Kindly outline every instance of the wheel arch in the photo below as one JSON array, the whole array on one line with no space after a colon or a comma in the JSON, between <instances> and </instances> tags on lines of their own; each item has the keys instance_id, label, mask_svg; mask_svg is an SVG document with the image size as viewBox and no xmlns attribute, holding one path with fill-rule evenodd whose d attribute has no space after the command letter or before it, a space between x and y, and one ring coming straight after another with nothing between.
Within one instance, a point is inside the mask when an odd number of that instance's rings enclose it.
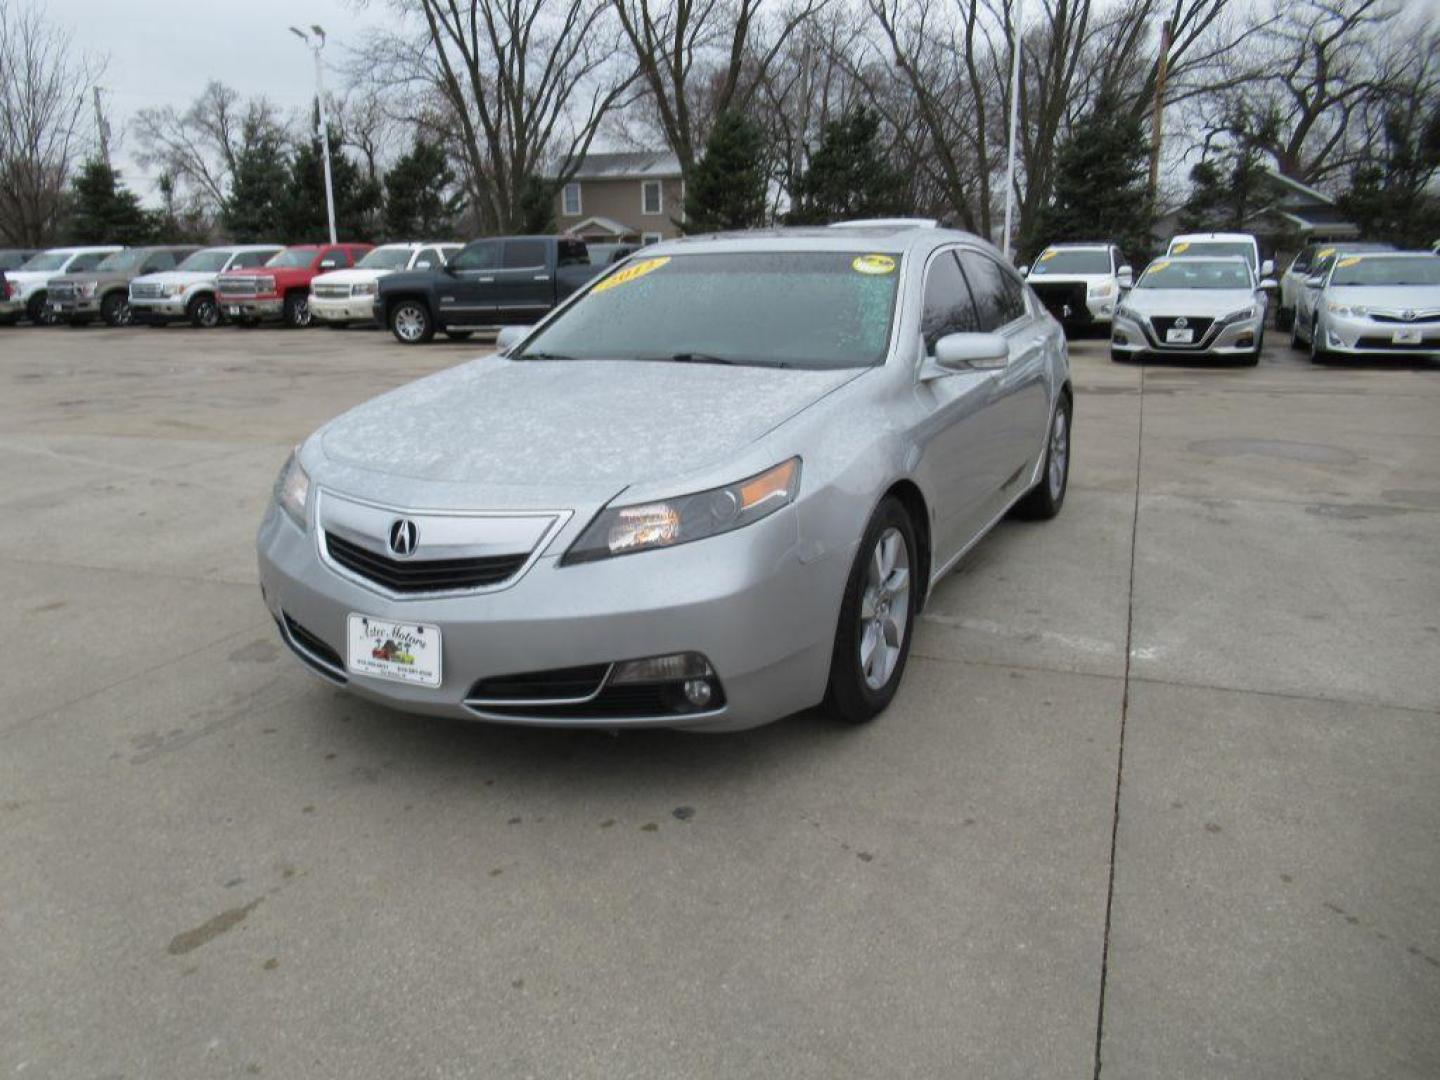
<instances>
[{"instance_id":1,"label":"wheel arch","mask_svg":"<svg viewBox=\"0 0 1440 1080\"><path fill-rule=\"evenodd\" d=\"M932 555L933 549L929 508L921 489L913 480L907 478L896 481L886 490L884 498L894 497L906 511L911 520L916 536L918 571L918 586L915 592L917 614L923 610L928 595L932 566Z\"/></svg>"}]
</instances>

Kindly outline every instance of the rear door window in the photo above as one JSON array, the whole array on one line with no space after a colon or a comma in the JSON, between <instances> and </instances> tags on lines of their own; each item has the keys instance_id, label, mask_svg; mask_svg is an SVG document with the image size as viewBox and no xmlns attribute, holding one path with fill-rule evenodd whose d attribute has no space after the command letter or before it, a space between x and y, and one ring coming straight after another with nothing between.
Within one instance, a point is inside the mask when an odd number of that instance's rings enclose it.
<instances>
[{"instance_id":1,"label":"rear door window","mask_svg":"<svg viewBox=\"0 0 1440 1080\"><path fill-rule=\"evenodd\" d=\"M443 265L445 260L439 250L434 248L425 248L420 251L413 265L412 269L438 269Z\"/></svg>"},{"instance_id":2,"label":"rear door window","mask_svg":"<svg viewBox=\"0 0 1440 1080\"><path fill-rule=\"evenodd\" d=\"M277 252L273 250L262 250L260 251L249 251L238 253L229 265L231 269L253 268L262 266Z\"/></svg>"},{"instance_id":3,"label":"rear door window","mask_svg":"<svg viewBox=\"0 0 1440 1080\"><path fill-rule=\"evenodd\" d=\"M70 264L66 271L68 273L84 272L96 269L101 261L107 257L107 253L92 253L81 253Z\"/></svg>"},{"instance_id":4,"label":"rear door window","mask_svg":"<svg viewBox=\"0 0 1440 1080\"><path fill-rule=\"evenodd\" d=\"M509 270L542 269L546 266L547 250L547 241L538 239L526 239L505 241L502 268Z\"/></svg>"},{"instance_id":5,"label":"rear door window","mask_svg":"<svg viewBox=\"0 0 1440 1080\"><path fill-rule=\"evenodd\" d=\"M498 241L486 241L469 244L455 258L454 265L457 270L471 271L495 269L499 261L500 245Z\"/></svg>"},{"instance_id":6,"label":"rear door window","mask_svg":"<svg viewBox=\"0 0 1440 1080\"><path fill-rule=\"evenodd\" d=\"M175 257L174 253L166 251L153 253L146 261L142 272L151 273L169 270L175 266Z\"/></svg>"},{"instance_id":7,"label":"rear door window","mask_svg":"<svg viewBox=\"0 0 1440 1080\"><path fill-rule=\"evenodd\" d=\"M953 252L944 252L935 259L927 272L922 317L922 333L927 354L933 354L935 342L947 334L978 331L980 327L972 295Z\"/></svg>"}]
</instances>

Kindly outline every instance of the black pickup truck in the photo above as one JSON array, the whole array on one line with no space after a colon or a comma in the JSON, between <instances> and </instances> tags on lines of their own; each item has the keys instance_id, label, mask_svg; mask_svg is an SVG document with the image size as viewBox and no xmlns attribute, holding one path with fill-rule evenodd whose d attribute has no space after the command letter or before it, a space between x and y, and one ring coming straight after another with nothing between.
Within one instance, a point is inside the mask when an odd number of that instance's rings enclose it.
<instances>
[{"instance_id":1,"label":"black pickup truck","mask_svg":"<svg viewBox=\"0 0 1440 1080\"><path fill-rule=\"evenodd\" d=\"M592 265L585 242L574 238L551 236L486 238L469 243L438 270L399 272L380 278L374 306L376 320L404 344L428 343L437 331L462 340L475 331L535 323L575 291L607 267Z\"/></svg>"}]
</instances>

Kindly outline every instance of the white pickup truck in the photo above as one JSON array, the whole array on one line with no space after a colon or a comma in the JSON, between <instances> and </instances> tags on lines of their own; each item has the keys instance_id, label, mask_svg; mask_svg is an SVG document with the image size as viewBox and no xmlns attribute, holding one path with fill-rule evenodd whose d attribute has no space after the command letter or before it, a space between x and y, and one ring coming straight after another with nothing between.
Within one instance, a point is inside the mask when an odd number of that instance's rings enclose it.
<instances>
[{"instance_id":1,"label":"white pickup truck","mask_svg":"<svg viewBox=\"0 0 1440 1080\"><path fill-rule=\"evenodd\" d=\"M56 247L37 254L22 266L5 274L4 295L0 297L0 325L12 325L24 317L34 325L47 325L54 321L47 305L47 286L50 279L58 276L95 270L104 258L123 249L119 246Z\"/></svg>"}]
</instances>

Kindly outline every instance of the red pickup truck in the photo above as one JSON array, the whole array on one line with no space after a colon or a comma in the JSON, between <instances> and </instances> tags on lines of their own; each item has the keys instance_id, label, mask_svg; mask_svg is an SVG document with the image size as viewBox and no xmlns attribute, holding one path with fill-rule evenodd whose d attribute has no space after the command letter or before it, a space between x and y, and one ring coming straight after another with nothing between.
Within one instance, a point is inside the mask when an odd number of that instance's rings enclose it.
<instances>
[{"instance_id":1,"label":"red pickup truck","mask_svg":"<svg viewBox=\"0 0 1440 1080\"><path fill-rule=\"evenodd\" d=\"M249 323L278 319L293 327L304 327L310 324L309 298L311 281L317 274L351 267L373 248L371 244L347 244L329 245L308 244L288 247L276 255L263 266L230 271L220 274L217 280L218 298L222 313L230 322Z\"/></svg>"}]
</instances>

